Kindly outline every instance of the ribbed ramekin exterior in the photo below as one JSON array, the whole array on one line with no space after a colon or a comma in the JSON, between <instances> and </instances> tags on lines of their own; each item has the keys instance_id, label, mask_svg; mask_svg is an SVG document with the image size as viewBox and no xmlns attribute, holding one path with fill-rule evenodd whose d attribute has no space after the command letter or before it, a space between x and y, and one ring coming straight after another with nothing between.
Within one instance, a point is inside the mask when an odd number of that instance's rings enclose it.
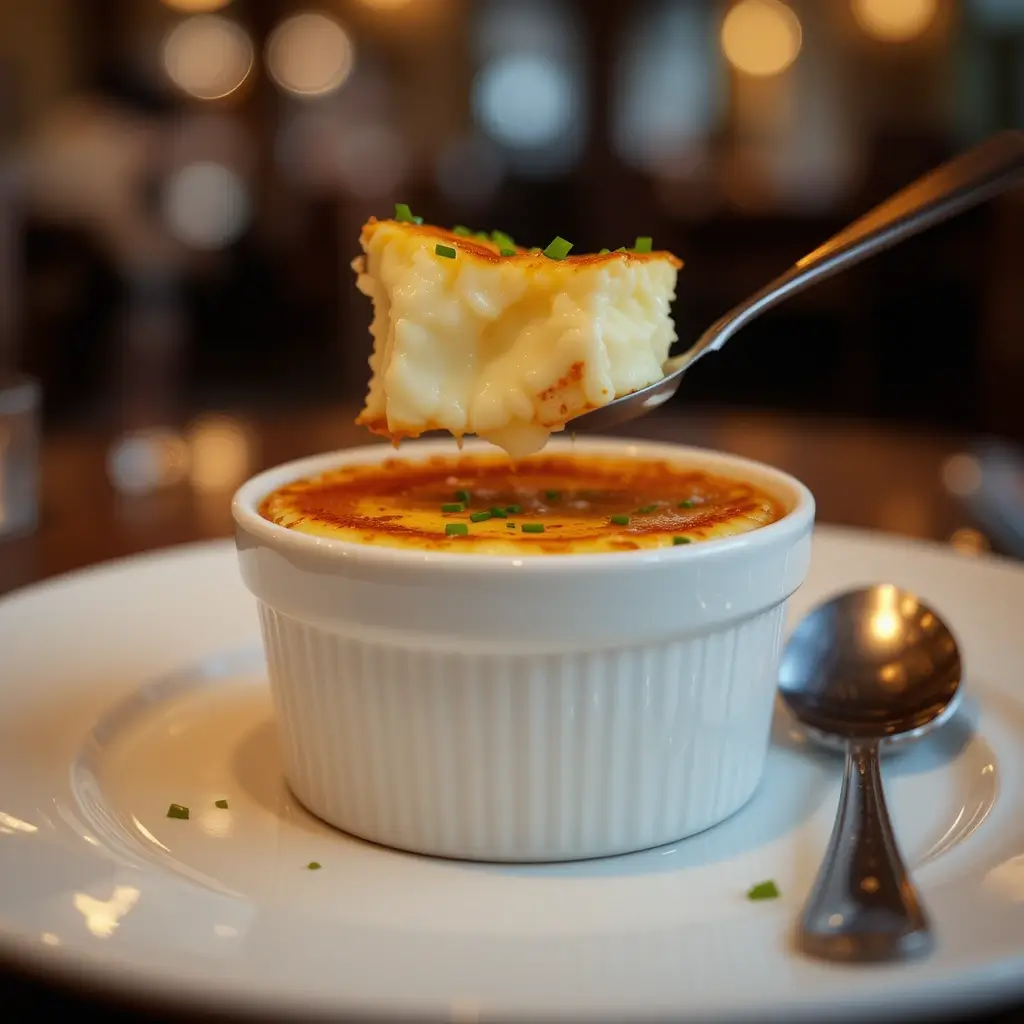
<instances>
[{"instance_id":1,"label":"ribbed ramekin exterior","mask_svg":"<svg viewBox=\"0 0 1024 1024\"><path fill-rule=\"evenodd\" d=\"M572 650L557 653L467 652L455 644L411 645L408 636L360 638L292 618L261 601L259 608L288 780L298 798L314 813L342 830L388 846L441 856L500 861L552 861L618 854L663 844L706 829L740 808L755 791L765 763L785 603L714 630L629 648Z\"/></svg>"}]
</instances>

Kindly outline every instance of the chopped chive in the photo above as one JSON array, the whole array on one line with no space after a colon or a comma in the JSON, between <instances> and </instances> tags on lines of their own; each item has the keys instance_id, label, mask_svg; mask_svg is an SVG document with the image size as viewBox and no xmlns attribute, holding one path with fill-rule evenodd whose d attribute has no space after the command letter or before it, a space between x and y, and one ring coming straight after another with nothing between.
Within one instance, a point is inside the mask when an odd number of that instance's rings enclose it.
<instances>
[{"instance_id":1,"label":"chopped chive","mask_svg":"<svg viewBox=\"0 0 1024 1024\"><path fill-rule=\"evenodd\" d=\"M308 862L307 868L310 870L317 870L321 869L321 863L314 861Z\"/></svg>"},{"instance_id":2,"label":"chopped chive","mask_svg":"<svg viewBox=\"0 0 1024 1024\"><path fill-rule=\"evenodd\" d=\"M469 531L467 523L447 523L445 527L445 534L448 536L467 535Z\"/></svg>"},{"instance_id":3,"label":"chopped chive","mask_svg":"<svg viewBox=\"0 0 1024 1024\"><path fill-rule=\"evenodd\" d=\"M546 499L550 501L559 501L561 498L561 492L556 490L546 490L545 495Z\"/></svg>"},{"instance_id":4,"label":"chopped chive","mask_svg":"<svg viewBox=\"0 0 1024 1024\"><path fill-rule=\"evenodd\" d=\"M610 523L617 525L628 525L630 522L630 516L624 514L610 515Z\"/></svg>"},{"instance_id":5,"label":"chopped chive","mask_svg":"<svg viewBox=\"0 0 1024 1024\"><path fill-rule=\"evenodd\" d=\"M190 815L189 807L175 803L170 803L166 816L169 818L188 820Z\"/></svg>"},{"instance_id":6,"label":"chopped chive","mask_svg":"<svg viewBox=\"0 0 1024 1024\"><path fill-rule=\"evenodd\" d=\"M600 255L604 255L609 254L611 250L607 248L604 248L600 249L598 254Z\"/></svg>"},{"instance_id":7,"label":"chopped chive","mask_svg":"<svg viewBox=\"0 0 1024 1024\"><path fill-rule=\"evenodd\" d=\"M228 809L228 801L225 799L219 799L215 801L215 807L222 809Z\"/></svg>"},{"instance_id":8,"label":"chopped chive","mask_svg":"<svg viewBox=\"0 0 1024 1024\"><path fill-rule=\"evenodd\" d=\"M492 506L489 511L492 517L501 518L507 518L507 514L505 509L499 506Z\"/></svg>"},{"instance_id":9,"label":"chopped chive","mask_svg":"<svg viewBox=\"0 0 1024 1024\"><path fill-rule=\"evenodd\" d=\"M693 508L693 502L689 500L684 500L684 501L679 502L678 508Z\"/></svg>"},{"instance_id":10,"label":"chopped chive","mask_svg":"<svg viewBox=\"0 0 1024 1024\"><path fill-rule=\"evenodd\" d=\"M507 522L506 523L506 528L514 530L516 529L516 524L513 522L509 521Z\"/></svg>"},{"instance_id":11,"label":"chopped chive","mask_svg":"<svg viewBox=\"0 0 1024 1024\"><path fill-rule=\"evenodd\" d=\"M455 502L453 503L448 503L442 504L441 509L442 513L456 513L466 511L466 504L462 502Z\"/></svg>"},{"instance_id":12,"label":"chopped chive","mask_svg":"<svg viewBox=\"0 0 1024 1024\"><path fill-rule=\"evenodd\" d=\"M422 225L424 222L424 218L421 216L413 216L413 223L417 225Z\"/></svg>"},{"instance_id":13,"label":"chopped chive","mask_svg":"<svg viewBox=\"0 0 1024 1024\"><path fill-rule=\"evenodd\" d=\"M634 251L638 253L651 253L653 249L652 237L648 236L638 236L635 240Z\"/></svg>"},{"instance_id":14,"label":"chopped chive","mask_svg":"<svg viewBox=\"0 0 1024 1024\"><path fill-rule=\"evenodd\" d=\"M455 496L457 501L465 503L467 506L471 501L471 492L465 489L461 489L455 492Z\"/></svg>"},{"instance_id":15,"label":"chopped chive","mask_svg":"<svg viewBox=\"0 0 1024 1024\"><path fill-rule=\"evenodd\" d=\"M543 533L545 529L544 523L526 523L521 526L522 533Z\"/></svg>"},{"instance_id":16,"label":"chopped chive","mask_svg":"<svg viewBox=\"0 0 1024 1024\"><path fill-rule=\"evenodd\" d=\"M492 518L492 512L485 510L483 510L470 514L470 520L475 523L483 522Z\"/></svg>"},{"instance_id":17,"label":"chopped chive","mask_svg":"<svg viewBox=\"0 0 1024 1024\"><path fill-rule=\"evenodd\" d=\"M500 247L515 249L515 243L511 236L504 232L497 230L493 230L490 235L491 241Z\"/></svg>"},{"instance_id":18,"label":"chopped chive","mask_svg":"<svg viewBox=\"0 0 1024 1024\"><path fill-rule=\"evenodd\" d=\"M653 512L658 509L658 504L650 504L639 508L636 510L636 514L648 514Z\"/></svg>"},{"instance_id":19,"label":"chopped chive","mask_svg":"<svg viewBox=\"0 0 1024 1024\"><path fill-rule=\"evenodd\" d=\"M672 541L673 545L676 546L683 545L691 543L690 538L683 536L676 535L678 536L673 536Z\"/></svg>"},{"instance_id":20,"label":"chopped chive","mask_svg":"<svg viewBox=\"0 0 1024 1024\"><path fill-rule=\"evenodd\" d=\"M550 259L558 261L564 260L574 245L560 236L556 236L543 251L543 254Z\"/></svg>"},{"instance_id":21,"label":"chopped chive","mask_svg":"<svg viewBox=\"0 0 1024 1024\"><path fill-rule=\"evenodd\" d=\"M768 880L757 884L751 887L746 894L748 900L755 901L776 899L780 897L781 893L776 883L772 880Z\"/></svg>"},{"instance_id":22,"label":"chopped chive","mask_svg":"<svg viewBox=\"0 0 1024 1024\"><path fill-rule=\"evenodd\" d=\"M534 247L530 247L529 251L532 253L539 253L543 251L541 247L535 246Z\"/></svg>"},{"instance_id":23,"label":"chopped chive","mask_svg":"<svg viewBox=\"0 0 1024 1024\"><path fill-rule=\"evenodd\" d=\"M503 257L509 257L517 255L517 251L513 248L503 247L499 249L499 254Z\"/></svg>"},{"instance_id":24,"label":"chopped chive","mask_svg":"<svg viewBox=\"0 0 1024 1024\"><path fill-rule=\"evenodd\" d=\"M473 231L469 228L463 225L456 225L452 230L453 234L462 237L473 237Z\"/></svg>"},{"instance_id":25,"label":"chopped chive","mask_svg":"<svg viewBox=\"0 0 1024 1024\"><path fill-rule=\"evenodd\" d=\"M517 514L521 512L521 505L516 504L506 506L505 511L510 514Z\"/></svg>"},{"instance_id":26,"label":"chopped chive","mask_svg":"<svg viewBox=\"0 0 1024 1024\"><path fill-rule=\"evenodd\" d=\"M619 253L623 253L627 252L627 247L623 246L615 250L615 252Z\"/></svg>"},{"instance_id":27,"label":"chopped chive","mask_svg":"<svg viewBox=\"0 0 1024 1024\"><path fill-rule=\"evenodd\" d=\"M399 222L410 223L415 223L415 219L408 205L404 203L395 203L395 220Z\"/></svg>"},{"instance_id":28,"label":"chopped chive","mask_svg":"<svg viewBox=\"0 0 1024 1024\"><path fill-rule=\"evenodd\" d=\"M456 248L438 243L435 247L435 253L439 256L451 259L456 259Z\"/></svg>"}]
</instances>

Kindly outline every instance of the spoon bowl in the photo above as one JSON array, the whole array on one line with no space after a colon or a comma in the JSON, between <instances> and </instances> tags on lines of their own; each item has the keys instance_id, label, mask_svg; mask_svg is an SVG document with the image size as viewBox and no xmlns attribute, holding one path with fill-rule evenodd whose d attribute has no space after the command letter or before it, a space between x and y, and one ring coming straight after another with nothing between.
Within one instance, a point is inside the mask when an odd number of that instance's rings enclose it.
<instances>
[{"instance_id":1,"label":"spoon bowl","mask_svg":"<svg viewBox=\"0 0 1024 1024\"><path fill-rule=\"evenodd\" d=\"M811 611L791 635L779 665L779 696L813 741L845 749L844 776L837 817L825 859L798 926L796 943L805 954L827 960L873 962L903 959L929 952L934 942L930 923L899 853L885 804L879 760L880 749L920 738L953 717L961 692L962 662L954 636L938 615L912 594L887 583L840 594Z\"/></svg>"},{"instance_id":2,"label":"spoon bowl","mask_svg":"<svg viewBox=\"0 0 1024 1024\"><path fill-rule=\"evenodd\" d=\"M901 744L919 737L950 718L959 702L962 667L956 641L941 619L915 596L892 585L882 585L845 593L819 606L800 622L789 638L779 670L779 693L798 721L821 742L833 746L864 738Z\"/></svg>"}]
</instances>

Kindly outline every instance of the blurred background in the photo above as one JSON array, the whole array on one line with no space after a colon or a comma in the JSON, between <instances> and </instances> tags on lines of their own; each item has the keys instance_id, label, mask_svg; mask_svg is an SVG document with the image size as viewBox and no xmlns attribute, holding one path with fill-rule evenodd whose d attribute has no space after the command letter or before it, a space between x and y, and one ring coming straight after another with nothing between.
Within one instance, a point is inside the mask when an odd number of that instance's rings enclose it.
<instances>
[{"instance_id":1,"label":"blurred background","mask_svg":"<svg viewBox=\"0 0 1024 1024\"><path fill-rule=\"evenodd\" d=\"M79 495L105 479L122 498L182 486L210 504L214 532L227 528L225 495L252 470L280 458L362 439L350 424L366 384L370 310L350 271L360 223L405 201L429 221L506 230L522 243L543 245L558 233L581 249L615 248L644 233L685 259L675 313L685 340L868 207L951 155L1003 127L1024 127L1024 0L157 0L36 0L0 3L0 378L28 374L40 382L46 477L57 505L74 478ZM867 524L921 536L945 536L962 525L956 514L930 519L937 498L976 490L982 473L973 448L952 438L1024 439L1024 190L1017 190L791 301L759 321L692 373L664 416L717 424L685 435L797 468L809 459L822 470L870 463L889 480L919 471L922 481ZM836 519L873 484L866 478L829 505ZM820 451L792 455L801 424ZM888 466L895 445L911 436L919 445ZM123 504L116 507L134 523L146 515Z\"/></svg>"}]
</instances>

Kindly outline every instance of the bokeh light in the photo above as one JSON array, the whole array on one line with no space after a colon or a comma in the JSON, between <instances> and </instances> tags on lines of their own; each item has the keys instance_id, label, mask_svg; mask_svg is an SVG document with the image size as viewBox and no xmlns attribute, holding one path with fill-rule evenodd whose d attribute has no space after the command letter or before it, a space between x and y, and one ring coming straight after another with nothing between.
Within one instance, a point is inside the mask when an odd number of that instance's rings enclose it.
<instances>
[{"instance_id":1,"label":"bokeh light","mask_svg":"<svg viewBox=\"0 0 1024 1024\"><path fill-rule=\"evenodd\" d=\"M961 554L969 556L976 556L989 552L991 548L991 543L985 534L971 527L962 527L955 530L949 538L950 545Z\"/></svg>"},{"instance_id":2,"label":"bokeh light","mask_svg":"<svg viewBox=\"0 0 1024 1024\"><path fill-rule=\"evenodd\" d=\"M189 479L194 489L204 494L219 493L233 490L250 474L253 449L251 432L244 423L233 417L220 414L209 414L199 418L192 423L187 432L190 454Z\"/></svg>"},{"instance_id":3,"label":"bokeh light","mask_svg":"<svg viewBox=\"0 0 1024 1024\"><path fill-rule=\"evenodd\" d=\"M554 143L570 129L578 105L572 78L565 66L544 54L516 53L493 60L482 69L475 82L473 97L476 114L485 131L498 141L511 147L540 147Z\"/></svg>"},{"instance_id":4,"label":"bokeh light","mask_svg":"<svg viewBox=\"0 0 1024 1024\"><path fill-rule=\"evenodd\" d=\"M283 90L302 97L324 96L337 91L351 75L354 65L354 47L348 35L339 23L325 14L314 12L306 12L286 18L273 30L267 44L266 59L269 74Z\"/></svg>"},{"instance_id":5,"label":"bokeh light","mask_svg":"<svg viewBox=\"0 0 1024 1024\"><path fill-rule=\"evenodd\" d=\"M118 492L131 495L145 494L180 483L187 476L189 456L188 446L180 435L168 429L154 428L123 434L108 451L107 466L108 477Z\"/></svg>"},{"instance_id":6,"label":"bokeh light","mask_svg":"<svg viewBox=\"0 0 1024 1024\"><path fill-rule=\"evenodd\" d=\"M865 32L878 39L887 42L906 42L923 34L934 20L937 13L937 0L853 0L852 7L855 18Z\"/></svg>"},{"instance_id":7,"label":"bokeh light","mask_svg":"<svg viewBox=\"0 0 1024 1024\"><path fill-rule=\"evenodd\" d=\"M621 157L627 162L662 176L683 180L698 168L702 146L725 109L723 82L714 48L715 23L708 8L698 4L645 5L625 41L614 92L613 137Z\"/></svg>"},{"instance_id":8,"label":"bokeh light","mask_svg":"<svg viewBox=\"0 0 1024 1024\"><path fill-rule=\"evenodd\" d=\"M164 5L175 10L187 13L209 13L222 9L230 4L232 0L163 0Z\"/></svg>"},{"instance_id":9,"label":"bokeh light","mask_svg":"<svg viewBox=\"0 0 1024 1024\"><path fill-rule=\"evenodd\" d=\"M730 64L739 72L756 77L765 77L777 75L786 70L798 56L802 41L801 25L795 13L779 0L739 0L727 13L722 25L721 40L723 52Z\"/></svg>"},{"instance_id":10,"label":"bokeh light","mask_svg":"<svg viewBox=\"0 0 1024 1024\"><path fill-rule=\"evenodd\" d=\"M183 167L172 175L164 190L162 205L163 216L169 229L178 240L195 249L213 251L231 244L244 232L250 220L250 201L245 183L237 173L224 165L211 161L197 161Z\"/></svg>"},{"instance_id":11,"label":"bokeh light","mask_svg":"<svg viewBox=\"0 0 1024 1024\"><path fill-rule=\"evenodd\" d=\"M194 98L205 100L221 99L236 91L244 82L252 69L254 56L253 45L246 31L237 23L218 15L198 15L181 21L165 37L162 50L162 62L167 75L178 88Z\"/></svg>"}]
</instances>

